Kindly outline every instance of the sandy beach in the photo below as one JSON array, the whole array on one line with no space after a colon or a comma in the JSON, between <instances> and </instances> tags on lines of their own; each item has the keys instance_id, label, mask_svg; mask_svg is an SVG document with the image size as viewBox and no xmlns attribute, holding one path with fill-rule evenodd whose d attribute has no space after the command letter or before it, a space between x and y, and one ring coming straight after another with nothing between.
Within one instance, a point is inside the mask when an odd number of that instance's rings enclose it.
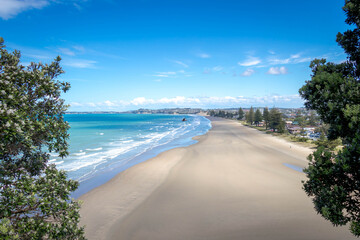
<instances>
[{"instance_id":1,"label":"sandy beach","mask_svg":"<svg viewBox=\"0 0 360 240\"><path fill-rule=\"evenodd\" d=\"M214 239L225 240L229 239L254 240L266 239L271 240L345 240L356 239L349 232L347 227L334 227L320 216L316 214L311 201L302 189L301 180L305 180L305 174L287 166L302 168L307 165L306 157L312 150L285 141L241 125L235 121L211 118L213 127L206 135L198 137L198 143L185 148L177 148L161 153L156 157L124 171L105 184L79 197L83 202L81 210L81 224L86 226L86 238L91 239L119 239L123 240L138 239L157 240Z\"/></svg>"}]
</instances>

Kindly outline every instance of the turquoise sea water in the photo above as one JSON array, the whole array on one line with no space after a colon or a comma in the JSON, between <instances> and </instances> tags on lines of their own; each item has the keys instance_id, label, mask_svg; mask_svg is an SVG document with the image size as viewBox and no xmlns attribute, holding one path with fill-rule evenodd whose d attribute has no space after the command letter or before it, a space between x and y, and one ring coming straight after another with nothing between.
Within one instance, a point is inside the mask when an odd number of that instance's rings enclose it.
<instances>
[{"instance_id":1,"label":"turquoise sea water","mask_svg":"<svg viewBox=\"0 0 360 240\"><path fill-rule=\"evenodd\" d=\"M127 114L70 114L65 116L65 120L68 121L71 127L70 132L70 155L66 158L62 159L53 154L50 162L56 164L58 169L66 170L69 178L80 181L80 188L72 195L76 197L101 184L107 181L120 172L138 163L155 156L161 152L176 147L187 146L196 142L190 138L195 136L205 134L211 127L210 121L203 117L195 115L149 115ZM181 121L185 117L187 121Z\"/></svg>"}]
</instances>

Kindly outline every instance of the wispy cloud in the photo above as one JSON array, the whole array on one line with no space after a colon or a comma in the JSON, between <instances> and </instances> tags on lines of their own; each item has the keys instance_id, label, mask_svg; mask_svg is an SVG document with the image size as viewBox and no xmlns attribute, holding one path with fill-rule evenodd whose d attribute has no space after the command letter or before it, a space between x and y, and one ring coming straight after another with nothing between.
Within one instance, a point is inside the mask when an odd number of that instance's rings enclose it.
<instances>
[{"instance_id":1,"label":"wispy cloud","mask_svg":"<svg viewBox=\"0 0 360 240\"><path fill-rule=\"evenodd\" d=\"M206 59L207 58L211 58L211 55L210 55L206 53L200 53L196 55L198 56L198 57Z\"/></svg>"},{"instance_id":2,"label":"wispy cloud","mask_svg":"<svg viewBox=\"0 0 360 240\"><path fill-rule=\"evenodd\" d=\"M91 69L96 68L95 64L98 62L92 60L76 59L72 59L70 60L64 60L64 63L62 63L66 66L77 68L87 68Z\"/></svg>"},{"instance_id":3,"label":"wispy cloud","mask_svg":"<svg viewBox=\"0 0 360 240\"><path fill-rule=\"evenodd\" d=\"M311 61L312 58L308 57L302 57L302 54L300 53L296 53L298 54L289 55L291 56L287 58L271 57L268 59L268 63L271 65L279 65L290 64L294 64L306 62Z\"/></svg>"},{"instance_id":4,"label":"wispy cloud","mask_svg":"<svg viewBox=\"0 0 360 240\"><path fill-rule=\"evenodd\" d=\"M169 76L170 75L162 74L156 74L151 76L157 77L168 78Z\"/></svg>"},{"instance_id":5,"label":"wispy cloud","mask_svg":"<svg viewBox=\"0 0 360 240\"><path fill-rule=\"evenodd\" d=\"M43 0L0 0L0 18L7 20L14 17L20 13L31 9L39 9L43 8L49 4L49 1Z\"/></svg>"},{"instance_id":6,"label":"wispy cloud","mask_svg":"<svg viewBox=\"0 0 360 240\"><path fill-rule=\"evenodd\" d=\"M73 46L72 47L72 48L80 52L84 52L85 50L85 48L83 46L79 45L75 45Z\"/></svg>"},{"instance_id":7,"label":"wispy cloud","mask_svg":"<svg viewBox=\"0 0 360 240\"><path fill-rule=\"evenodd\" d=\"M175 75L178 73L171 71L167 71L169 72L158 72L158 74L169 75Z\"/></svg>"},{"instance_id":8,"label":"wispy cloud","mask_svg":"<svg viewBox=\"0 0 360 240\"><path fill-rule=\"evenodd\" d=\"M279 95L270 95L266 96L255 96L251 97L237 96L227 96L219 97L215 96L211 97L191 97L179 96L168 98L167 97L158 99L138 97L128 101L118 100L120 101L112 101L108 100L103 102L93 103L94 102L84 103L74 102L70 103L72 108L84 108L98 110L105 110L146 108L154 108L177 107L199 107L206 108L229 107L236 107L241 106L245 107L253 105L254 106L280 106L295 105L302 106L303 101L299 95L287 95L283 96Z\"/></svg>"},{"instance_id":9,"label":"wispy cloud","mask_svg":"<svg viewBox=\"0 0 360 240\"><path fill-rule=\"evenodd\" d=\"M58 51L63 54L70 56L75 56L75 52L71 50L68 48L58 48Z\"/></svg>"},{"instance_id":10,"label":"wispy cloud","mask_svg":"<svg viewBox=\"0 0 360 240\"><path fill-rule=\"evenodd\" d=\"M211 69L216 72L223 70L223 67L221 66L216 66Z\"/></svg>"},{"instance_id":11,"label":"wispy cloud","mask_svg":"<svg viewBox=\"0 0 360 240\"><path fill-rule=\"evenodd\" d=\"M256 72L252 69L248 69L246 70L240 75L245 76L250 76L254 74Z\"/></svg>"},{"instance_id":12,"label":"wispy cloud","mask_svg":"<svg viewBox=\"0 0 360 240\"><path fill-rule=\"evenodd\" d=\"M211 74L213 72L219 72L223 70L224 68L221 66L214 66L216 67L208 68L204 68L203 74ZM226 74L225 72L221 72L224 74L224 73Z\"/></svg>"},{"instance_id":13,"label":"wispy cloud","mask_svg":"<svg viewBox=\"0 0 360 240\"><path fill-rule=\"evenodd\" d=\"M173 62L186 68L187 68L189 67L190 66L185 63L181 61L175 60Z\"/></svg>"},{"instance_id":14,"label":"wispy cloud","mask_svg":"<svg viewBox=\"0 0 360 240\"><path fill-rule=\"evenodd\" d=\"M252 66L253 66L257 65L261 63L261 60L259 58L251 56L248 56L246 60L242 62L238 62L238 65L247 67Z\"/></svg>"},{"instance_id":15,"label":"wispy cloud","mask_svg":"<svg viewBox=\"0 0 360 240\"><path fill-rule=\"evenodd\" d=\"M80 10L82 9L80 3L87 1L85 0L69 0L65 1L53 0L0 0L0 18L1 18L5 20L16 17L20 13L34 9L42 9L47 6L51 4L66 4L71 5L76 8Z\"/></svg>"},{"instance_id":16,"label":"wispy cloud","mask_svg":"<svg viewBox=\"0 0 360 240\"><path fill-rule=\"evenodd\" d=\"M161 78L177 78L183 76L187 77L192 76L188 74L187 75L185 70L181 70L177 71L171 71L159 72L155 72L157 73L150 76Z\"/></svg>"},{"instance_id":17,"label":"wispy cloud","mask_svg":"<svg viewBox=\"0 0 360 240\"><path fill-rule=\"evenodd\" d=\"M267 73L271 75L280 75L287 74L287 68L282 66L283 67L271 67L268 71Z\"/></svg>"}]
</instances>

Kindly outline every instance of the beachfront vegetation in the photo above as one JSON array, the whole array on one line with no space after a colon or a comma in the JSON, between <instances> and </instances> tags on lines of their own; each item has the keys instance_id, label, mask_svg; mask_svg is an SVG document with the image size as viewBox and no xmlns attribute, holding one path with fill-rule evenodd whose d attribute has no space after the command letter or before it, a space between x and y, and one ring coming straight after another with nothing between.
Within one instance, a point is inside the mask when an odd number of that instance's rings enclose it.
<instances>
[{"instance_id":1,"label":"beachfront vegetation","mask_svg":"<svg viewBox=\"0 0 360 240\"><path fill-rule=\"evenodd\" d=\"M238 111L238 118L236 119L241 120L243 119L245 115L243 109L240 107Z\"/></svg>"},{"instance_id":2,"label":"beachfront vegetation","mask_svg":"<svg viewBox=\"0 0 360 240\"><path fill-rule=\"evenodd\" d=\"M269 113L269 127L271 130L276 131L280 133L284 133L285 131L285 122L283 121L281 112L277 109L276 108L272 108Z\"/></svg>"},{"instance_id":3,"label":"beachfront vegetation","mask_svg":"<svg viewBox=\"0 0 360 240\"><path fill-rule=\"evenodd\" d=\"M0 37L0 239L83 239L84 229L78 226L79 218L79 203L69 198L70 193L79 187L76 181L68 180L64 171L57 170L54 164L49 164L50 153L64 157L68 155L68 123L64 121L63 114L67 108L60 96L62 92L68 91L70 87L68 83L56 80L63 72L60 66L60 57L50 64L32 63L27 67L20 65L20 52L16 51L12 52L7 51Z\"/></svg>"},{"instance_id":4,"label":"beachfront vegetation","mask_svg":"<svg viewBox=\"0 0 360 240\"><path fill-rule=\"evenodd\" d=\"M253 124L255 116L254 115L254 110L252 106L251 107L250 109L245 115L246 122L250 124L251 125Z\"/></svg>"},{"instance_id":5,"label":"beachfront vegetation","mask_svg":"<svg viewBox=\"0 0 360 240\"><path fill-rule=\"evenodd\" d=\"M259 125L259 124L263 119L263 117L259 109L257 109L254 116L254 121L257 126Z\"/></svg>"},{"instance_id":6,"label":"beachfront vegetation","mask_svg":"<svg viewBox=\"0 0 360 240\"><path fill-rule=\"evenodd\" d=\"M347 17L346 22L353 28L337 35L337 42L345 51L348 56L348 61L339 64L328 62L324 59L316 59L311 62L312 78L299 90L300 94L305 100L305 106L309 109L316 110L322 121L330 125L327 136L329 140L335 140L341 138L344 144L344 148L336 153L324 146L319 146L316 152L309 156L309 166L305 169L308 179L304 184L304 188L307 194L312 197L316 211L335 225L344 225L350 222L350 231L356 236L360 237L360 44L360 0L346 0L344 8Z\"/></svg>"},{"instance_id":7,"label":"beachfront vegetation","mask_svg":"<svg viewBox=\"0 0 360 240\"><path fill-rule=\"evenodd\" d=\"M265 124L265 129L268 129L269 119L270 121L269 115L269 111L267 107L265 107L263 113L263 117Z\"/></svg>"}]
</instances>

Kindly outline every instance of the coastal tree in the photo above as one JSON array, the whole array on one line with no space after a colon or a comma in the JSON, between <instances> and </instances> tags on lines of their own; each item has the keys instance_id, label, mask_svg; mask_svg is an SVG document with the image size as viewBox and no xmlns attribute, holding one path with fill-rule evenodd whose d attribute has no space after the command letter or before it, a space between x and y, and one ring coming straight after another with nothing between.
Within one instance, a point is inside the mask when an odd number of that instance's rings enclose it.
<instances>
[{"instance_id":1,"label":"coastal tree","mask_svg":"<svg viewBox=\"0 0 360 240\"><path fill-rule=\"evenodd\" d=\"M254 116L254 121L257 126L259 125L259 124L263 119L262 120L262 115L259 109L257 109Z\"/></svg>"},{"instance_id":2,"label":"coastal tree","mask_svg":"<svg viewBox=\"0 0 360 240\"><path fill-rule=\"evenodd\" d=\"M276 108L272 108L269 113L269 128L280 133L283 133L285 130L285 122L283 121L281 112Z\"/></svg>"},{"instance_id":3,"label":"coastal tree","mask_svg":"<svg viewBox=\"0 0 360 240\"><path fill-rule=\"evenodd\" d=\"M69 198L71 192L78 188L78 182L66 179L66 173L56 169L55 165L48 162L51 153L57 153L61 158L68 155L68 123L64 121L63 114L67 108L60 96L62 92L68 91L70 85L57 79L63 72L60 66L60 57L50 64L32 63L27 67L20 65L20 51L8 52L2 40L0 37L0 239L84 239L84 231L82 227L78 227L79 219L79 203Z\"/></svg>"},{"instance_id":4,"label":"coastal tree","mask_svg":"<svg viewBox=\"0 0 360 240\"><path fill-rule=\"evenodd\" d=\"M239 114L238 119L238 120L242 120L244 117L244 112L242 108L240 107L238 111L238 116Z\"/></svg>"},{"instance_id":5,"label":"coastal tree","mask_svg":"<svg viewBox=\"0 0 360 240\"><path fill-rule=\"evenodd\" d=\"M316 152L309 156L309 165L305 170L308 180L304 182L304 190L313 200L317 212L336 226L350 223L350 231L356 236L360 237L360 43L360 0L346 0L343 9L347 15L346 22L353 28L337 35L337 42L345 51L348 56L347 62L335 63L328 62L324 59L316 59L311 62L310 67L312 71L311 79L299 90L300 94L305 100L305 106L309 109L316 110L323 122L329 125L327 137L330 141L341 138L344 145L342 151L334 152L324 146L319 146Z\"/></svg>"},{"instance_id":6,"label":"coastal tree","mask_svg":"<svg viewBox=\"0 0 360 240\"><path fill-rule=\"evenodd\" d=\"M249 111L245 112L245 120L248 124L249 120L249 112L247 112Z\"/></svg>"},{"instance_id":7,"label":"coastal tree","mask_svg":"<svg viewBox=\"0 0 360 240\"><path fill-rule=\"evenodd\" d=\"M265 127L267 130L269 123L269 119L270 121L269 116L269 112L268 107L265 107L263 113L263 118L265 122Z\"/></svg>"},{"instance_id":8,"label":"coastal tree","mask_svg":"<svg viewBox=\"0 0 360 240\"><path fill-rule=\"evenodd\" d=\"M316 126L317 124L317 118L315 112L316 111L310 111L310 115L308 119L308 124L311 126Z\"/></svg>"},{"instance_id":9,"label":"coastal tree","mask_svg":"<svg viewBox=\"0 0 360 240\"><path fill-rule=\"evenodd\" d=\"M247 121L251 126L253 124L254 120L254 110L252 106L251 107L248 113Z\"/></svg>"},{"instance_id":10,"label":"coastal tree","mask_svg":"<svg viewBox=\"0 0 360 240\"><path fill-rule=\"evenodd\" d=\"M306 124L306 119L304 115L302 114L301 110L298 110L298 111L294 120L296 122L297 122L299 126L303 128Z\"/></svg>"}]
</instances>

